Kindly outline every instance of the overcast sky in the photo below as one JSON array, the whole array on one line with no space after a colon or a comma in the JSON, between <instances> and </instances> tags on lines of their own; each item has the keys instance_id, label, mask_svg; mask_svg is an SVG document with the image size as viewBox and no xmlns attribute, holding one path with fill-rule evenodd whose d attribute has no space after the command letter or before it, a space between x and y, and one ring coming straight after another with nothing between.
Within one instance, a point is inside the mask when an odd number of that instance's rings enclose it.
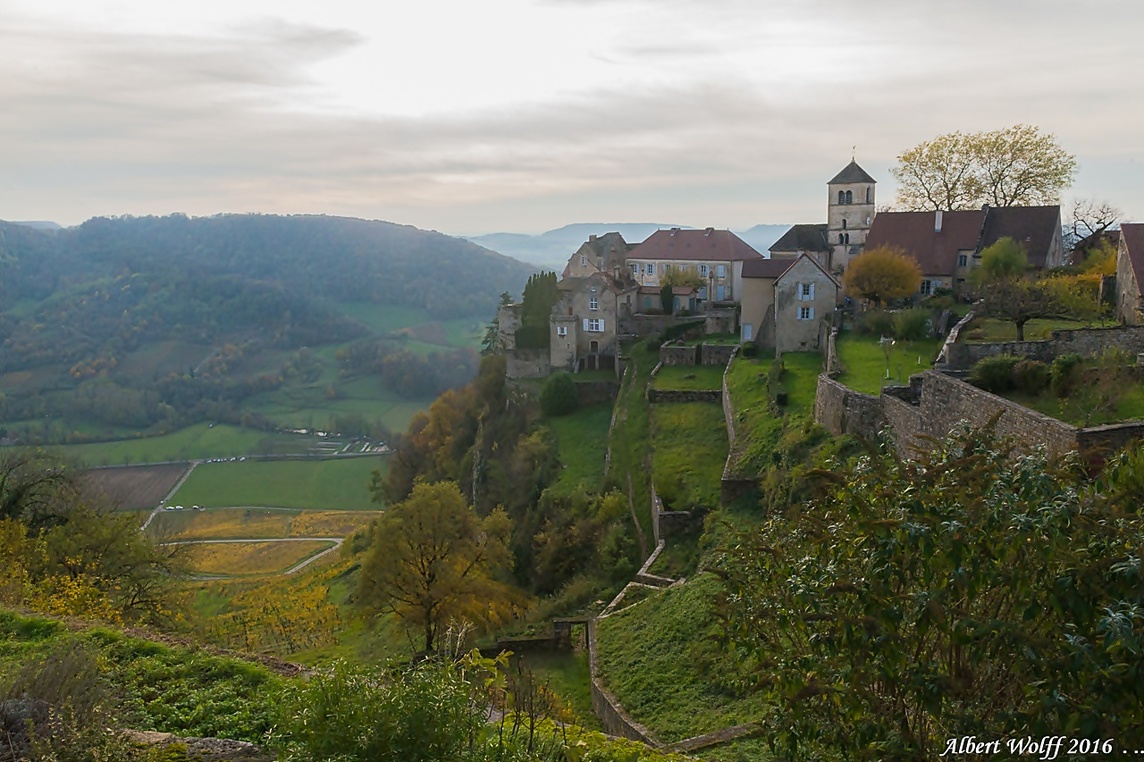
<instances>
[{"instance_id":1,"label":"overcast sky","mask_svg":"<svg viewBox=\"0 0 1144 762\"><path fill-rule=\"evenodd\" d=\"M0 220L45 219L71 225L95 215L240 212L341 214L406 223L450 233L538 232L572 222L657 222L742 229L758 223L825 221L826 181L854 156L878 181L878 204L893 202L894 184L888 172L900 151L944 132L996 129L1024 121L1052 133L1080 162L1076 182L1066 196L1111 201L1131 219L1144 218L1140 177L1144 167L1144 3L1139 0L955 0L943 3L894 0L309 0L0 0Z\"/></svg>"}]
</instances>

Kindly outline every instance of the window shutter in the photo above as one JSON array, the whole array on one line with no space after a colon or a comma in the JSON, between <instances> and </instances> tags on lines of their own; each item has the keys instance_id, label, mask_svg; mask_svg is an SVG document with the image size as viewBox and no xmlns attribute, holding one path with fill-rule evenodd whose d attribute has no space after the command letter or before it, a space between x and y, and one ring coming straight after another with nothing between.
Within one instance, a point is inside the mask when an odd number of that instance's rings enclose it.
<instances>
[{"instance_id":1,"label":"window shutter","mask_svg":"<svg viewBox=\"0 0 1144 762\"><path fill-rule=\"evenodd\" d=\"M808 285L810 289L809 294L809 299L812 300L814 299L815 286L816 285L812 283Z\"/></svg>"},{"instance_id":2,"label":"window shutter","mask_svg":"<svg viewBox=\"0 0 1144 762\"><path fill-rule=\"evenodd\" d=\"M585 318L584 320L583 318L583 330L588 332L589 328L589 319Z\"/></svg>"},{"instance_id":3,"label":"window shutter","mask_svg":"<svg viewBox=\"0 0 1144 762\"><path fill-rule=\"evenodd\" d=\"M808 311L808 318L812 320L814 319L814 308L809 306Z\"/></svg>"},{"instance_id":4,"label":"window shutter","mask_svg":"<svg viewBox=\"0 0 1144 762\"><path fill-rule=\"evenodd\" d=\"M605 322L603 318L599 319L599 330L600 332L604 332L605 328L604 329Z\"/></svg>"}]
</instances>

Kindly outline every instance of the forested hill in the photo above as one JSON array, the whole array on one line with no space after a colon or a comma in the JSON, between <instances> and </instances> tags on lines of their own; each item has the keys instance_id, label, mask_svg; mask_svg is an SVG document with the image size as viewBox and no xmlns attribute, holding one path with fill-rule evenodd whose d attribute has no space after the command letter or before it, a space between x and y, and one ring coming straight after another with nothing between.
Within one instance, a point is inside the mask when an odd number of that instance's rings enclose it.
<instances>
[{"instance_id":1,"label":"forested hill","mask_svg":"<svg viewBox=\"0 0 1144 762\"><path fill-rule=\"evenodd\" d=\"M534 268L464 240L393 223L323 216L222 215L203 219L174 215L166 217L95 218L76 227L51 232L0 222L0 279L7 299L29 296L40 298L96 280L130 273L174 279L233 278L259 281L285 289L288 293L337 300L363 300L427 308L434 317L488 316L503 290L518 291Z\"/></svg>"}]
</instances>

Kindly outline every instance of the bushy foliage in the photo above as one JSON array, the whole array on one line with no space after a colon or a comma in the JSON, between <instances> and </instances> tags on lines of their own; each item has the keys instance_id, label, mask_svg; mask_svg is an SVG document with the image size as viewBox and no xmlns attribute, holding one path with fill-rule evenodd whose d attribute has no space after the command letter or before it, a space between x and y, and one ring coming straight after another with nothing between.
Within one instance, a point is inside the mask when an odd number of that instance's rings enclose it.
<instances>
[{"instance_id":1,"label":"bushy foliage","mask_svg":"<svg viewBox=\"0 0 1144 762\"><path fill-rule=\"evenodd\" d=\"M912 308L893 312L893 337L898 340L922 340L928 338L932 335L932 314L929 309L919 308Z\"/></svg>"},{"instance_id":2,"label":"bushy foliage","mask_svg":"<svg viewBox=\"0 0 1144 762\"><path fill-rule=\"evenodd\" d=\"M916 460L902 460L888 444L839 471L819 473L818 493L809 505L794 504L734 539L718 566L729 594L724 614L728 643L745 681L753 681L778 710L766 723L775 745L792 758L804 758L808 746L820 745L841 758L861 760L937 760L948 738L974 734L991 738L1068 734L1088 738L1115 738L1124 749L1144 745L1144 662L1129 656L1144 646L1144 604L1137 549L1144 540L1144 519L1120 485L1138 483L1135 460L1114 461L1113 472L1094 484L1072 462L1052 463L1040 454L1020 455L985 432L958 432Z\"/></svg>"},{"instance_id":3,"label":"bushy foliage","mask_svg":"<svg viewBox=\"0 0 1144 762\"><path fill-rule=\"evenodd\" d=\"M843 275L842 282L845 291L852 296L868 300L879 306L886 301L905 298L918 292L921 282L922 272L917 262L901 249L884 246L866 250L850 262Z\"/></svg>"},{"instance_id":4,"label":"bushy foliage","mask_svg":"<svg viewBox=\"0 0 1144 762\"><path fill-rule=\"evenodd\" d=\"M995 393L1000 393L1014 389L1014 368L1021 358L1013 355L994 355L980 360L972 367L967 380L972 384L982 389Z\"/></svg>"},{"instance_id":5,"label":"bushy foliage","mask_svg":"<svg viewBox=\"0 0 1144 762\"><path fill-rule=\"evenodd\" d=\"M855 327L856 332L867 335L882 336L892 336L894 332L894 318L893 313L884 310L876 309L862 313Z\"/></svg>"},{"instance_id":6,"label":"bushy foliage","mask_svg":"<svg viewBox=\"0 0 1144 762\"><path fill-rule=\"evenodd\" d=\"M1050 384L1050 369L1046 363L1036 360L1026 358L1018 361L1013 367L1012 375L1014 386L1019 390L1027 394L1035 396L1041 394Z\"/></svg>"},{"instance_id":7,"label":"bushy foliage","mask_svg":"<svg viewBox=\"0 0 1144 762\"><path fill-rule=\"evenodd\" d=\"M545 382L541 390L539 399L543 413L548 416L558 416L568 414L576 410L579 404L578 399L578 394L575 382L570 374L566 372L555 372Z\"/></svg>"},{"instance_id":8,"label":"bushy foliage","mask_svg":"<svg viewBox=\"0 0 1144 762\"><path fill-rule=\"evenodd\" d=\"M1061 398L1069 396L1075 388L1078 379L1075 371L1083 363L1083 358L1077 353L1065 353L1054 358L1050 368L1050 387L1054 395Z\"/></svg>"}]
</instances>

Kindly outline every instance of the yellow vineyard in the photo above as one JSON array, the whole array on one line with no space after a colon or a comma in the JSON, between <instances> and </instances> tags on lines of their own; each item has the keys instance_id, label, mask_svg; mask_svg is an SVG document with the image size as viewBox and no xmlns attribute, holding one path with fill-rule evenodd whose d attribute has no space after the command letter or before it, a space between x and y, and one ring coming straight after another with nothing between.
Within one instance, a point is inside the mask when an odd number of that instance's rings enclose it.
<instances>
[{"instance_id":1,"label":"yellow vineyard","mask_svg":"<svg viewBox=\"0 0 1144 762\"><path fill-rule=\"evenodd\" d=\"M331 543L315 541L277 542L216 543L184 546L189 567L195 572L202 574L247 575L267 574L283 572L314 554L331 547Z\"/></svg>"},{"instance_id":2,"label":"yellow vineyard","mask_svg":"<svg viewBox=\"0 0 1144 762\"><path fill-rule=\"evenodd\" d=\"M164 512L158 515L148 531L154 537L161 540L273 538L290 537L347 537L358 529L366 526L378 516L378 512L362 511L306 511L260 508L238 508L192 511Z\"/></svg>"}]
</instances>

